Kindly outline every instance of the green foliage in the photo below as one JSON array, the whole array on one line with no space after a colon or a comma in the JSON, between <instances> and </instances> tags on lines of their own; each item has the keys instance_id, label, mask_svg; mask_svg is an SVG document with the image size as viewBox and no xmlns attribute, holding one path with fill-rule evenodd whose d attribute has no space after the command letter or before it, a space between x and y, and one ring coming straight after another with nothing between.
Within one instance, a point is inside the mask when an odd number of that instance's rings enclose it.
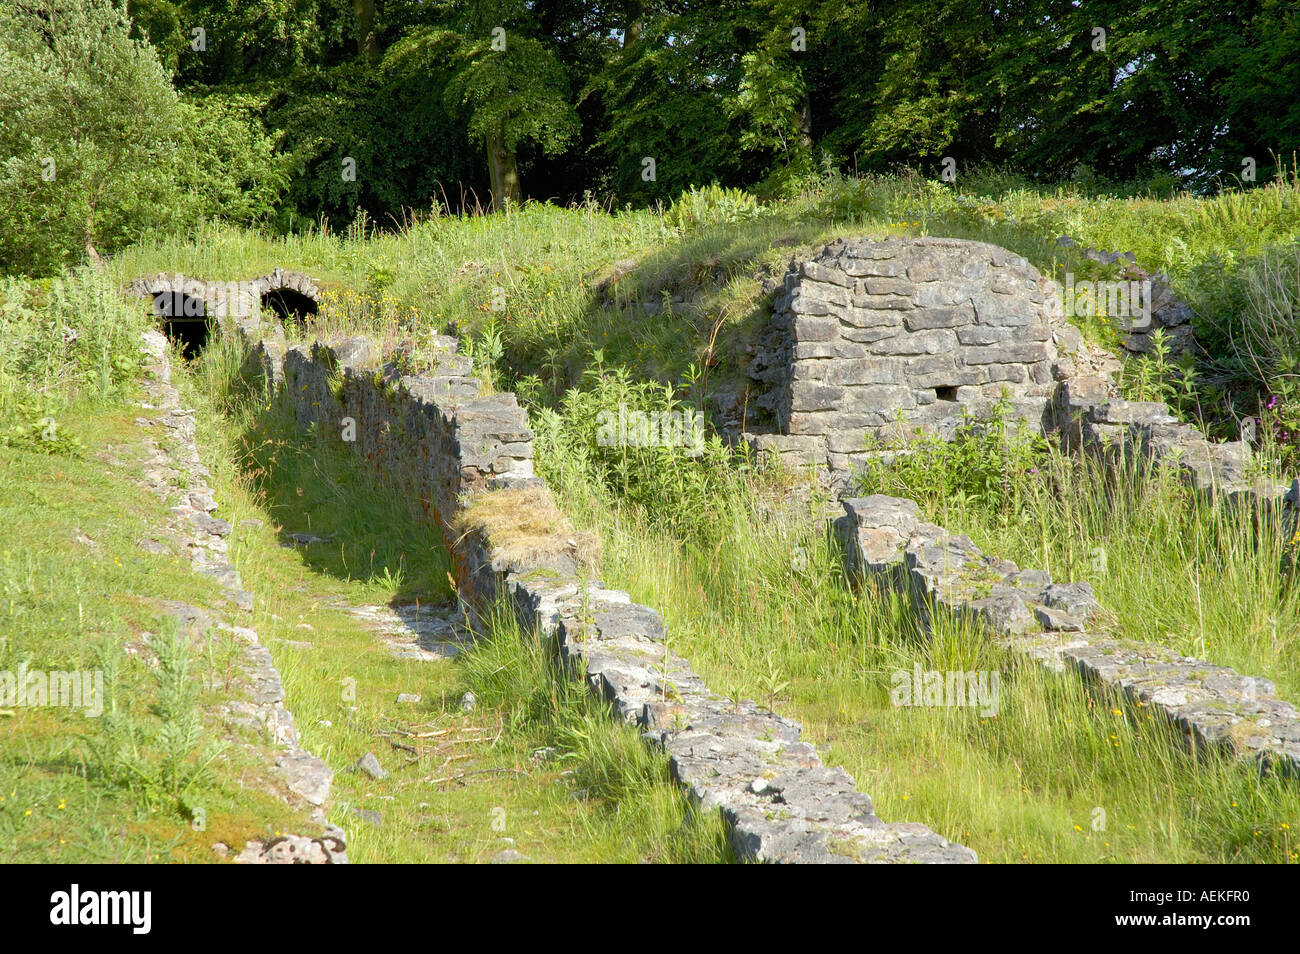
<instances>
[{"instance_id":1,"label":"green foliage","mask_svg":"<svg viewBox=\"0 0 1300 954\"><path fill-rule=\"evenodd\" d=\"M272 216L287 185L287 168L260 125L256 97L213 94L186 103L177 96L152 47L130 35L131 24L118 0L44 0L33 6L5 1L0 7L0 163L0 190L8 199L0 208L0 271L48 275L64 265L77 265L85 255L116 251L148 229L184 230L202 218L218 217L249 226Z\"/></svg>"},{"instance_id":2,"label":"green foliage","mask_svg":"<svg viewBox=\"0 0 1300 954\"><path fill-rule=\"evenodd\" d=\"M89 396L110 399L133 387L140 369L141 334L147 325L147 309L137 302L125 302L109 278L87 267L39 283L12 278L0 280L0 425L18 418L26 428L33 420L49 416L79 397ZM46 426L39 421L34 426L43 442ZM68 447L56 441L45 450Z\"/></svg>"},{"instance_id":3,"label":"green foliage","mask_svg":"<svg viewBox=\"0 0 1300 954\"><path fill-rule=\"evenodd\" d=\"M1162 329L1158 329L1151 335L1152 349L1150 353L1127 360L1122 366L1119 384L1124 395L1129 400L1167 403L1182 418L1199 418L1200 402L1197 387L1197 372L1191 356L1187 355L1176 361L1171 358L1167 333Z\"/></svg>"},{"instance_id":4,"label":"green foliage","mask_svg":"<svg viewBox=\"0 0 1300 954\"><path fill-rule=\"evenodd\" d=\"M254 225L274 219L290 182L291 156L276 151L273 140L260 119L265 105L257 96L213 94L182 102L182 148L177 157L175 172L179 192L173 222L188 223L207 218L219 218L235 224Z\"/></svg>"},{"instance_id":5,"label":"green foliage","mask_svg":"<svg viewBox=\"0 0 1300 954\"><path fill-rule=\"evenodd\" d=\"M52 417L44 417L26 424L15 424L6 430L0 430L0 446L11 447L21 447L51 454L61 454L80 457L85 451L85 445L75 436L60 428L56 419Z\"/></svg>"},{"instance_id":6,"label":"green foliage","mask_svg":"<svg viewBox=\"0 0 1300 954\"><path fill-rule=\"evenodd\" d=\"M583 389L569 389L556 408L533 408L529 411L546 478L558 485L582 484L614 499L624 499L643 510L650 522L682 529L699 526L701 514L707 513L719 491L742 478L718 436L705 436L698 409L678 398L674 387L636 379L627 367L606 368L599 352L583 378ZM631 428L618 423L637 413L657 415L656 421L681 421L685 425L666 441L660 428L658 439L642 445Z\"/></svg>"},{"instance_id":7,"label":"green foliage","mask_svg":"<svg viewBox=\"0 0 1300 954\"><path fill-rule=\"evenodd\" d=\"M859 492L958 501L1012 518L1024 508L1030 486L1047 456L1048 445L1045 439L1024 429L1012 419L1010 402L999 401L988 421L967 421L950 442L932 434L918 435L870 449L895 452L886 458L874 457L857 479Z\"/></svg>"},{"instance_id":8,"label":"green foliage","mask_svg":"<svg viewBox=\"0 0 1300 954\"><path fill-rule=\"evenodd\" d=\"M664 223L670 227L686 231L724 223L731 224L751 220L763 214L763 209L754 196L744 190L720 187L716 182L704 187L693 186L682 193L664 215Z\"/></svg>"},{"instance_id":9,"label":"green foliage","mask_svg":"<svg viewBox=\"0 0 1300 954\"><path fill-rule=\"evenodd\" d=\"M714 181L737 187L756 180L769 165L767 156L735 148L748 124L744 109L729 106L739 94L744 71L743 54L751 52L757 17L754 6L729 0L723 4L679 3L654 12L642 21L642 35L636 43L611 53L602 67L589 77L582 96L602 111L595 134L596 149L610 171L611 185L616 194L634 201L663 200L691 186ZM649 179L645 159L655 159L655 177Z\"/></svg>"},{"instance_id":10,"label":"green foliage","mask_svg":"<svg viewBox=\"0 0 1300 954\"><path fill-rule=\"evenodd\" d=\"M7 0L0 7L0 147L0 191L7 199L0 207L0 269L9 272L46 273L63 264L77 264L87 246L118 247L143 228L165 222L175 199L173 167L179 148L182 113L178 98L151 47L131 39L124 9L113 0L45 0L30 6Z\"/></svg>"},{"instance_id":11,"label":"green foliage","mask_svg":"<svg viewBox=\"0 0 1300 954\"><path fill-rule=\"evenodd\" d=\"M503 333L495 318L490 319L476 337L472 335L465 335L460 340L461 349L464 354L472 359L474 371L482 375L486 383L495 390L502 384L503 370L501 366L504 354Z\"/></svg>"},{"instance_id":12,"label":"green foliage","mask_svg":"<svg viewBox=\"0 0 1300 954\"><path fill-rule=\"evenodd\" d=\"M555 154L574 137L577 127L576 117L567 99L566 80L558 62L540 41L526 36L508 37L504 51L494 51L487 39L456 51L459 67L448 86L445 96L447 104L456 112L465 112L468 135L485 143L497 136L506 150L513 152L526 143L535 144L546 154Z\"/></svg>"},{"instance_id":13,"label":"green foliage","mask_svg":"<svg viewBox=\"0 0 1300 954\"><path fill-rule=\"evenodd\" d=\"M164 632L151 639L149 647L156 659L149 719L134 711L120 689L120 650L116 647L101 647L100 666L104 673L105 705L98 735L86 739L98 770L110 781L136 792L149 805L165 805L174 811L188 811L187 794L210 777L209 768L225 747L217 741L205 742L199 702L199 684L191 672L192 652L188 638L177 630L174 619Z\"/></svg>"}]
</instances>

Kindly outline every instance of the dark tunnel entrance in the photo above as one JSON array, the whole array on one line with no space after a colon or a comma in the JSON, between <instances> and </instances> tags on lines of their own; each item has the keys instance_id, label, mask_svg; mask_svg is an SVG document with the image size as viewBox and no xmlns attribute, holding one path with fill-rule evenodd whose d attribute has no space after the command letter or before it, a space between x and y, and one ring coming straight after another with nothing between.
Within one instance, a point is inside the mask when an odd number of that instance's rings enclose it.
<instances>
[{"instance_id":1,"label":"dark tunnel entrance","mask_svg":"<svg viewBox=\"0 0 1300 954\"><path fill-rule=\"evenodd\" d=\"M188 360L197 356L209 342L211 326L206 314L206 306L204 300L178 292L162 292L154 295L153 312L160 320L163 332L169 340L180 345L183 357Z\"/></svg>"},{"instance_id":2,"label":"dark tunnel entrance","mask_svg":"<svg viewBox=\"0 0 1300 954\"><path fill-rule=\"evenodd\" d=\"M292 324L305 327L308 316L315 316L318 312L317 302L309 296L289 288L281 288L262 294L261 303L263 314L274 313L275 317L287 327Z\"/></svg>"}]
</instances>

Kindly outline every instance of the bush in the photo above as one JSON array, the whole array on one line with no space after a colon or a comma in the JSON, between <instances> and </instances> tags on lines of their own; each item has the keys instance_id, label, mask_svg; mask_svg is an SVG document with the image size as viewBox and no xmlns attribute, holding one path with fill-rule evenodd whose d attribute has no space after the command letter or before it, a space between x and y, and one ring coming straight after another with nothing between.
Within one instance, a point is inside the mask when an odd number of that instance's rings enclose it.
<instances>
[{"instance_id":1,"label":"bush","mask_svg":"<svg viewBox=\"0 0 1300 954\"><path fill-rule=\"evenodd\" d=\"M686 231L721 223L729 224L759 218L764 211L754 196L741 189L724 188L715 183L704 187L692 187L680 195L665 215L665 221L670 227Z\"/></svg>"},{"instance_id":2,"label":"bush","mask_svg":"<svg viewBox=\"0 0 1300 954\"><path fill-rule=\"evenodd\" d=\"M217 216L248 225L269 216L288 184L287 170L254 115L254 100L207 98L189 104L178 97L152 46L130 36L131 24L119 0L39 0L31 4L0 0L0 149L0 252L0 272L46 276L100 253L117 251L150 229L182 230L201 218Z\"/></svg>"},{"instance_id":3,"label":"bush","mask_svg":"<svg viewBox=\"0 0 1300 954\"><path fill-rule=\"evenodd\" d=\"M88 248L119 246L167 214L176 193L172 174L183 113L168 77L151 47L130 37L126 9L113 0L42 0L30 5L0 0L0 117L0 191L7 199L0 207L0 270L45 275L65 264L76 264Z\"/></svg>"},{"instance_id":4,"label":"bush","mask_svg":"<svg viewBox=\"0 0 1300 954\"><path fill-rule=\"evenodd\" d=\"M721 492L741 478L718 436L704 436L703 419L695 408L677 398L673 386L634 380L628 369L606 370L598 352L593 366L584 373L585 390L571 389L563 396L558 409L530 408L530 415L538 444L538 461L547 479L556 487L591 488L640 507L650 522L689 534L701 527L700 515L708 513ZM662 427L657 438L649 427L639 429L640 420L657 425L673 422L683 423L680 442L674 433L665 441Z\"/></svg>"},{"instance_id":5,"label":"bush","mask_svg":"<svg viewBox=\"0 0 1300 954\"><path fill-rule=\"evenodd\" d=\"M147 309L137 303L124 301L111 280L92 269L84 268L47 281L35 282L12 278L0 280L0 424L18 419L25 426L81 396L111 397L137 380L140 367L141 336L149 320Z\"/></svg>"},{"instance_id":6,"label":"bush","mask_svg":"<svg viewBox=\"0 0 1300 954\"><path fill-rule=\"evenodd\" d=\"M1008 517L1020 512L1051 450L1043 437L1024 430L1010 419L1010 404L1004 400L996 405L988 422L969 422L959 430L954 441L945 441L936 435L920 435L884 447L899 451L887 465L882 458L873 459L858 479L858 491L865 494L879 493L972 506Z\"/></svg>"}]
</instances>

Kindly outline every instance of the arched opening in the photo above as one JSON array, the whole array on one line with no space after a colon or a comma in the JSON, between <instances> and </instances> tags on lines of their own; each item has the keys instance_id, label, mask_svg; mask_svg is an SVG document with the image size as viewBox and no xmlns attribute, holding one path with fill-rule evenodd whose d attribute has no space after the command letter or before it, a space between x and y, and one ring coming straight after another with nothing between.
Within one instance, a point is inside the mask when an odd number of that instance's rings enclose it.
<instances>
[{"instance_id":1,"label":"arched opening","mask_svg":"<svg viewBox=\"0 0 1300 954\"><path fill-rule=\"evenodd\" d=\"M261 296L261 303L263 314L274 313L277 319L287 327L292 324L305 327L307 317L318 314L318 304L312 297L289 288L271 290Z\"/></svg>"},{"instance_id":2,"label":"arched opening","mask_svg":"<svg viewBox=\"0 0 1300 954\"><path fill-rule=\"evenodd\" d=\"M179 292L161 292L153 295L153 312L161 321L162 329L168 340L180 344L184 359L193 359L207 346L212 327L206 315L206 306L204 300Z\"/></svg>"}]
</instances>

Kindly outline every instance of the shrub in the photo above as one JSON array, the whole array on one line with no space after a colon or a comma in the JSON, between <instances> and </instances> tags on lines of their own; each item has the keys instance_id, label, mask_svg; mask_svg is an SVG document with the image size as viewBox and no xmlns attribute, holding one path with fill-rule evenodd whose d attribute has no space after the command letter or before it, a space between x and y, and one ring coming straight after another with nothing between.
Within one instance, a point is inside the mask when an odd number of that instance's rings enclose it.
<instances>
[{"instance_id":1,"label":"shrub","mask_svg":"<svg viewBox=\"0 0 1300 954\"><path fill-rule=\"evenodd\" d=\"M720 438L703 434L703 421L694 407L678 399L674 387L650 381L635 381L627 368L605 369L598 351L593 366L584 373L584 389L573 388L564 395L557 409L535 408L529 410L538 444L538 460L546 478L558 487L589 488L625 500L642 509L651 522L692 534L723 490L741 478ZM683 422L682 440L645 433L638 437L636 423L642 414L645 420Z\"/></svg>"},{"instance_id":2,"label":"shrub","mask_svg":"<svg viewBox=\"0 0 1300 954\"><path fill-rule=\"evenodd\" d=\"M144 306L124 300L107 277L88 267L40 282L0 278L0 423L19 417L25 425L81 396L113 397L137 379L140 367L141 335L150 320Z\"/></svg>"},{"instance_id":3,"label":"shrub","mask_svg":"<svg viewBox=\"0 0 1300 954\"><path fill-rule=\"evenodd\" d=\"M692 187L681 194L665 215L665 221L670 227L686 231L721 223L729 224L759 218L764 212L754 196L741 189L724 188L715 183L704 187Z\"/></svg>"},{"instance_id":4,"label":"shrub","mask_svg":"<svg viewBox=\"0 0 1300 954\"><path fill-rule=\"evenodd\" d=\"M0 265L0 271L41 276L125 246L149 229L182 230L202 218L220 217L239 224L253 224L270 216L288 184L286 161L276 156L256 114L258 103L249 97L207 97L191 103L179 99L152 46L130 36L131 22L119 0L40 0L29 5L0 0L0 149Z\"/></svg>"},{"instance_id":5,"label":"shrub","mask_svg":"<svg viewBox=\"0 0 1300 954\"><path fill-rule=\"evenodd\" d=\"M0 191L7 199L0 207L0 270L46 275L62 264L76 264L88 248L117 246L165 216L175 194L172 171L183 115L178 99L154 51L146 43L132 39L125 8L114 0L42 0L30 5L0 0L0 117Z\"/></svg>"},{"instance_id":6,"label":"shrub","mask_svg":"<svg viewBox=\"0 0 1300 954\"><path fill-rule=\"evenodd\" d=\"M898 451L887 465L882 458L873 458L858 479L858 491L964 503L1007 516L1019 513L1050 450L1046 439L1027 431L1010 419L1011 405L1003 399L994 407L991 419L984 422L968 421L949 442L935 435L923 434L887 445L882 449Z\"/></svg>"}]
</instances>

